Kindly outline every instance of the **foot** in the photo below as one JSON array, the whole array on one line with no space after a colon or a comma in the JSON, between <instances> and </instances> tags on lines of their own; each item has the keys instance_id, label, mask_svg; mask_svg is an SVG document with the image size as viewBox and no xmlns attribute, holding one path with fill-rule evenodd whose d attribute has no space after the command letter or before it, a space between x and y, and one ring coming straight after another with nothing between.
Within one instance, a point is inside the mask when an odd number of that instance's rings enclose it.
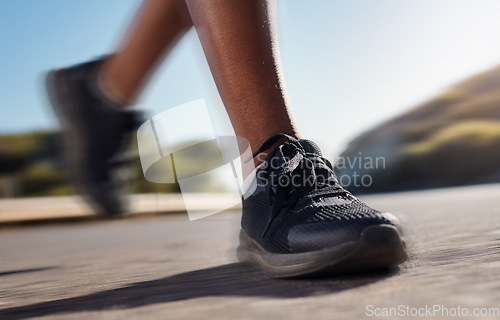
<instances>
[{"instance_id":1,"label":"foot","mask_svg":"<svg viewBox=\"0 0 500 320\"><path fill-rule=\"evenodd\" d=\"M120 217L127 212L127 202L123 190L125 176L122 174L124 162L123 154L127 147L129 135L139 124L138 112L126 110L122 106L106 97L98 88L97 84L96 71L102 61L98 60L68 68L50 71L46 80L49 98L64 130L66 149L71 174L81 192L97 212L109 217Z\"/></svg>"},{"instance_id":2,"label":"foot","mask_svg":"<svg viewBox=\"0 0 500 320\"><path fill-rule=\"evenodd\" d=\"M340 186L334 174L331 163L321 155L319 149L313 142L306 140L299 140L283 134L269 138L254 155L254 157L282 139L286 140L273 150L261 165L254 171L253 180L244 196L240 238L240 244L237 250L238 260L258 266L265 274L274 277L292 277L308 275L341 273L375 269L398 265L408 258L398 218L388 213L382 213L369 207Z\"/></svg>"}]
</instances>

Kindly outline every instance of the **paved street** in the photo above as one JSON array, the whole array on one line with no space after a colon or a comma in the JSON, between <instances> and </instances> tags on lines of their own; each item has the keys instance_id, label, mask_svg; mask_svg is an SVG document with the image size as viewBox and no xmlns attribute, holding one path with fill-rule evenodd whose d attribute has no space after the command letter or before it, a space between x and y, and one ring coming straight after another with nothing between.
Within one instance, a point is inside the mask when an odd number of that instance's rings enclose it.
<instances>
[{"instance_id":1,"label":"paved street","mask_svg":"<svg viewBox=\"0 0 500 320\"><path fill-rule=\"evenodd\" d=\"M473 311L488 312L481 308L500 308L500 184L442 190L366 196L362 198L375 208L396 213L406 228L406 238L412 254L410 260L398 269L374 273L315 279L271 280L236 263L234 253L237 243L239 211L232 211L189 223L187 214L158 215L119 221L87 221L2 228L0 232L0 319L20 319L32 317L47 319L344 319L361 319L376 308L420 308L440 306L450 309L467 308L469 319L486 319L486 316L472 316ZM425 318L440 319L440 312ZM390 319L408 318L400 314Z\"/></svg>"}]
</instances>

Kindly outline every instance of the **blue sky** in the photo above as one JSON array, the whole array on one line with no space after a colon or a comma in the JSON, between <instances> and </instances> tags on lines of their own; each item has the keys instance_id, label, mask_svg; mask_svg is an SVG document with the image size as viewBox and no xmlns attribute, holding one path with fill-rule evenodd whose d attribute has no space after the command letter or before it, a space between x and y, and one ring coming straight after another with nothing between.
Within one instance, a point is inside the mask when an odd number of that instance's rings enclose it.
<instances>
[{"instance_id":1,"label":"blue sky","mask_svg":"<svg viewBox=\"0 0 500 320\"><path fill-rule=\"evenodd\" d=\"M340 152L347 142L361 132L441 92L454 83L470 75L497 65L500 61L500 0L423 0L417 1L373 0L278 0L281 51L286 79L296 117L304 136L318 142L328 155ZM44 72L52 68L78 63L109 52L114 48L140 2L135 0L1 0L0 6L0 133L21 132L58 126L47 107L42 85ZM191 30L160 68L139 103L153 115L175 106L204 97L210 110L221 113L222 107L195 32ZM225 133L227 123L222 115L216 131Z\"/></svg>"}]
</instances>

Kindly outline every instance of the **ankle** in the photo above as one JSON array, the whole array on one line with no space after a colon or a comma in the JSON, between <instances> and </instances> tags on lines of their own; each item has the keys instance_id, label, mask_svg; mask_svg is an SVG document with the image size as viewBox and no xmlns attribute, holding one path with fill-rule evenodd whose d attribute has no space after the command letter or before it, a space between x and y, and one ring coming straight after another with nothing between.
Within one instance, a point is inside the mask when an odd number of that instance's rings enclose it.
<instances>
[{"instance_id":1,"label":"ankle","mask_svg":"<svg viewBox=\"0 0 500 320\"><path fill-rule=\"evenodd\" d=\"M96 78L97 86L103 95L110 100L120 106L126 107L132 104L133 100L130 94L123 89L119 80L119 74L114 71L114 67L109 62L113 57L111 56L110 58L106 59L98 69Z\"/></svg>"},{"instance_id":2,"label":"ankle","mask_svg":"<svg viewBox=\"0 0 500 320\"><path fill-rule=\"evenodd\" d=\"M251 161L245 162L246 159L242 159L242 171L244 179L248 177L256 167L263 163L271 152L281 144L287 140L284 138L278 140L273 144L255 156ZM267 139L271 137L276 134L273 133L263 139L258 139L254 140L254 143L251 143L252 148L252 152L256 152L263 144ZM301 135L297 132L291 134L287 134L297 139L302 139Z\"/></svg>"}]
</instances>

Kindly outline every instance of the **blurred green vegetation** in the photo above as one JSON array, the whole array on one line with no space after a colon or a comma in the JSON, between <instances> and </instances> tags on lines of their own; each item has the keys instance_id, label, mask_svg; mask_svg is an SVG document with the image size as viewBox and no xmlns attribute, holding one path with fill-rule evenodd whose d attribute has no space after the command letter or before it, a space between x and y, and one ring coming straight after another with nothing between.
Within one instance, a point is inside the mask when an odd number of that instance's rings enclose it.
<instances>
[{"instance_id":1,"label":"blurred green vegetation","mask_svg":"<svg viewBox=\"0 0 500 320\"><path fill-rule=\"evenodd\" d=\"M62 167L61 154L61 143L60 135L54 132L46 131L38 131L27 134L20 134L0 136L0 195L7 196L17 196L21 195L30 196L39 196L61 194L74 194L74 189L67 183L68 179L66 174Z\"/></svg>"},{"instance_id":2,"label":"blurred green vegetation","mask_svg":"<svg viewBox=\"0 0 500 320\"><path fill-rule=\"evenodd\" d=\"M0 197L32 197L73 195L78 192L71 182L63 155L63 141L61 132L51 131L37 131L24 134L16 134L0 136ZM135 157L131 164L131 174L128 186L128 193L161 193L180 192L179 184L151 183L144 178L140 161L138 157L136 140L132 142ZM208 191L213 192L223 192L227 190L225 185L215 177L207 177L205 183L200 184L198 192ZM196 154L189 154L187 158L179 160L196 166L205 165L209 168L214 164L208 162L201 162L193 158L203 156L204 150L198 150ZM194 142L186 142L187 146Z\"/></svg>"},{"instance_id":3,"label":"blurred green vegetation","mask_svg":"<svg viewBox=\"0 0 500 320\"><path fill-rule=\"evenodd\" d=\"M417 155L434 152L439 148L443 148L454 143L459 143L462 141L468 141L468 144L475 145L479 147L490 145L500 138L500 123L496 121L489 121L485 120L481 121L475 120L469 121L462 121L440 129L423 139L414 143L409 144L405 146L406 152Z\"/></svg>"}]
</instances>

